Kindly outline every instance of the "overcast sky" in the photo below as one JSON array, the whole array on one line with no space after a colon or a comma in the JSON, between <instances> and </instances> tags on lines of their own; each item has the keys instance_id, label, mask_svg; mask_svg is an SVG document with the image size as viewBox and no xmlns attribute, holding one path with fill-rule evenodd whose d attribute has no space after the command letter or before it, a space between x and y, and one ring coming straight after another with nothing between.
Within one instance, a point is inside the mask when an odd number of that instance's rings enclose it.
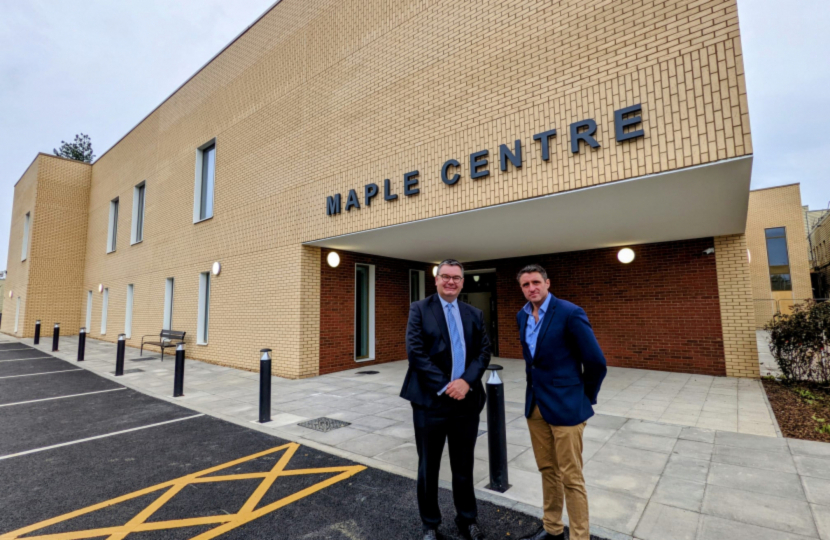
<instances>
[{"instance_id":1,"label":"overcast sky","mask_svg":"<svg viewBox=\"0 0 830 540\"><path fill-rule=\"evenodd\" d=\"M108 149L230 41L273 4L273 0L175 0L84 0L77 2L34 0L0 0L0 127L0 143L7 157L0 171L0 270L6 265L14 185L39 151L50 153L63 140L71 141L77 132L91 135L96 156ZM752 189L801 182L802 200L812 208L827 208L830 197L830 140L823 133L830 121L830 31L830 0L739 0L739 13L746 70L754 154Z\"/></svg>"}]
</instances>

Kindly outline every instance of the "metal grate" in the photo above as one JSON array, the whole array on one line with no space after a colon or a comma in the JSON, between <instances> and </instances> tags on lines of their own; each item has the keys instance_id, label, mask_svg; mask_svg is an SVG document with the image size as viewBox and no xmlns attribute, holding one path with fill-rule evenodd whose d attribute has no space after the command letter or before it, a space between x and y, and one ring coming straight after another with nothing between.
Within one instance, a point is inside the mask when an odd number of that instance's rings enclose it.
<instances>
[{"instance_id":1,"label":"metal grate","mask_svg":"<svg viewBox=\"0 0 830 540\"><path fill-rule=\"evenodd\" d=\"M127 374L144 372L144 370L139 368L134 368L130 369L123 370L123 374ZM111 374L115 375L115 371L112 371Z\"/></svg>"},{"instance_id":2,"label":"metal grate","mask_svg":"<svg viewBox=\"0 0 830 540\"><path fill-rule=\"evenodd\" d=\"M356 375L372 375L380 373L377 371L368 370L369 371L364 371L356 372Z\"/></svg>"},{"instance_id":3,"label":"metal grate","mask_svg":"<svg viewBox=\"0 0 830 540\"><path fill-rule=\"evenodd\" d=\"M350 423L339 420L323 417L315 419L299 423L296 425L303 427L322 432L327 432L350 425Z\"/></svg>"}]
</instances>

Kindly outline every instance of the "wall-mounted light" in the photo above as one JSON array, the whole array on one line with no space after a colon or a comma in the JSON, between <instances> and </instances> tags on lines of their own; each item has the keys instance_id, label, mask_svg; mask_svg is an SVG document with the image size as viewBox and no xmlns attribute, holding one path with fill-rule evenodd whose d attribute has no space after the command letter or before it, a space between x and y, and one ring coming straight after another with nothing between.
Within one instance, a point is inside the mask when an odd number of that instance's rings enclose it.
<instances>
[{"instance_id":1,"label":"wall-mounted light","mask_svg":"<svg viewBox=\"0 0 830 540\"><path fill-rule=\"evenodd\" d=\"M436 277L438 272L438 266L434 266L432 270L432 273L434 277Z\"/></svg>"},{"instance_id":2,"label":"wall-mounted light","mask_svg":"<svg viewBox=\"0 0 830 540\"><path fill-rule=\"evenodd\" d=\"M633 250L629 248L622 248L618 253L617 257L620 262L624 264L628 264L632 262L635 258L635 254Z\"/></svg>"},{"instance_id":3,"label":"wall-mounted light","mask_svg":"<svg viewBox=\"0 0 830 540\"><path fill-rule=\"evenodd\" d=\"M100 293L102 293L103 289L103 284L99 284L98 291Z\"/></svg>"},{"instance_id":4,"label":"wall-mounted light","mask_svg":"<svg viewBox=\"0 0 830 540\"><path fill-rule=\"evenodd\" d=\"M13 291L10 290L9 293L9 297L10 299L13 298Z\"/></svg>"},{"instance_id":5,"label":"wall-mounted light","mask_svg":"<svg viewBox=\"0 0 830 540\"><path fill-rule=\"evenodd\" d=\"M474 282L478 283L480 279L480 276L478 275L477 275L473 276L473 278Z\"/></svg>"},{"instance_id":6,"label":"wall-mounted light","mask_svg":"<svg viewBox=\"0 0 830 540\"><path fill-rule=\"evenodd\" d=\"M751 253L749 249L747 249L747 255L748 261L751 265Z\"/></svg>"},{"instance_id":7,"label":"wall-mounted light","mask_svg":"<svg viewBox=\"0 0 830 540\"><path fill-rule=\"evenodd\" d=\"M218 276L220 274L221 270L221 265L218 261L213 263L211 271L214 276Z\"/></svg>"},{"instance_id":8,"label":"wall-mounted light","mask_svg":"<svg viewBox=\"0 0 830 540\"><path fill-rule=\"evenodd\" d=\"M335 268L339 266L340 262L340 257L338 253L334 251L330 251L326 259L329 267Z\"/></svg>"}]
</instances>

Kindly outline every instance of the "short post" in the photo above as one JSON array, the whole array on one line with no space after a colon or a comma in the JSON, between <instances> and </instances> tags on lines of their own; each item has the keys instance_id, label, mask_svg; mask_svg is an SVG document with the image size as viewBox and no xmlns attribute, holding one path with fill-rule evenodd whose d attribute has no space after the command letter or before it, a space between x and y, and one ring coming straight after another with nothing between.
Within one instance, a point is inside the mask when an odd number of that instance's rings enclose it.
<instances>
[{"instance_id":1,"label":"short post","mask_svg":"<svg viewBox=\"0 0 830 540\"><path fill-rule=\"evenodd\" d=\"M184 370L185 366L185 351L183 343L179 343L176 348L175 357L174 386L174 392L173 397L180 397L184 395L183 392Z\"/></svg>"},{"instance_id":2,"label":"short post","mask_svg":"<svg viewBox=\"0 0 830 540\"><path fill-rule=\"evenodd\" d=\"M52 347L52 352L55 352L59 350L59 336L60 330L59 323L55 323L53 334Z\"/></svg>"},{"instance_id":3,"label":"short post","mask_svg":"<svg viewBox=\"0 0 830 540\"><path fill-rule=\"evenodd\" d=\"M119 334L117 344L116 366L115 373L116 376L122 376L124 371L124 366L125 344L126 334Z\"/></svg>"},{"instance_id":4,"label":"short post","mask_svg":"<svg viewBox=\"0 0 830 540\"><path fill-rule=\"evenodd\" d=\"M260 388L259 411L259 423L271 422L271 349L261 349L262 354L260 362Z\"/></svg>"},{"instance_id":5,"label":"short post","mask_svg":"<svg viewBox=\"0 0 830 540\"><path fill-rule=\"evenodd\" d=\"M34 341L34 345L38 345L40 341L41 325L41 321L37 320L35 324Z\"/></svg>"},{"instance_id":6,"label":"short post","mask_svg":"<svg viewBox=\"0 0 830 540\"><path fill-rule=\"evenodd\" d=\"M85 350L86 328L82 326L79 331L79 336L77 356L77 361L79 362L84 361Z\"/></svg>"},{"instance_id":7,"label":"short post","mask_svg":"<svg viewBox=\"0 0 830 540\"><path fill-rule=\"evenodd\" d=\"M491 373L486 385L487 399L487 419L490 483L486 488L502 493L510 488L508 481L507 448L505 413L505 399L504 386L497 372L503 369L500 365L491 365L487 368Z\"/></svg>"}]
</instances>

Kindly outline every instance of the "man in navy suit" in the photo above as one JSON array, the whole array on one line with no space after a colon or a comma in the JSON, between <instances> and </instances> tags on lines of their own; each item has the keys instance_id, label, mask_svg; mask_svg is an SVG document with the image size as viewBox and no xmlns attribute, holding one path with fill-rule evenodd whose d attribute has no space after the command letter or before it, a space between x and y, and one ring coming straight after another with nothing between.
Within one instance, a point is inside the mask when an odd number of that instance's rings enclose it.
<instances>
[{"instance_id":1,"label":"man in navy suit","mask_svg":"<svg viewBox=\"0 0 830 540\"><path fill-rule=\"evenodd\" d=\"M464 276L462 263L448 258L438 266L435 281L438 293L411 304L406 337L409 366L400 395L412 403L416 443L419 458L417 492L420 515L423 524L425 540L435 540L441 520L438 498L439 468L445 442L448 442L457 527L467 540L485 540L477 522L477 509L473 481L474 449L478 434L479 418L487 397L481 380L490 360L490 344L481 310L457 300L463 286Z\"/></svg>"},{"instance_id":2,"label":"man in navy suit","mask_svg":"<svg viewBox=\"0 0 830 540\"><path fill-rule=\"evenodd\" d=\"M537 466L542 475L543 489L543 525L537 532L522 540L564 540L563 503L567 504L571 540L589 540L589 520L587 495L582 469L583 432L587 421L593 414L592 405L596 404L600 386L606 374L606 361L583 309L569 302L556 298L549 292L550 281L543 267L534 264L524 267L516 277L528 303L516 314L527 377L526 402L526 416Z\"/></svg>"}]
</instances>

